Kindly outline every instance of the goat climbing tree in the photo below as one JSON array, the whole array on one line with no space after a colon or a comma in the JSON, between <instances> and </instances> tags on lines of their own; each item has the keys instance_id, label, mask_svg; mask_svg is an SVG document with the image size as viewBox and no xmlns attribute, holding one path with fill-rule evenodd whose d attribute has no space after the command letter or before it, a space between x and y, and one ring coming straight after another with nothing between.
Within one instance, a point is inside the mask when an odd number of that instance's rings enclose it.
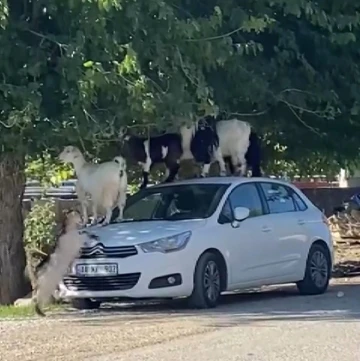
<instances>
[{"instance_id":1,"label":"goat climbing tree","mask_svg":"<svg viewBox=\"0 0 360 361\"><path fill-rule=\"evenodd\" d=\"M22 237L21 199L23 191L25 157L37 157L45 151L55 155L64 144L76 144L93 155L99 154L111 156L116 146L115 138L120 125L132 126L136 132L174 128L180 119L187 119L219 110L230 116L251 121L264 137L268 156L303 163L324 164L332 162L335 166L353 161L358 151L360 101L359 66L358 62L360 9L355 1L260 0L242 2L241 6L234 0L211 0L204 2L185 0L22 0L0 0L0 145L0 304L12 303L22 292L24 264Z\"/></svg>"}]
</instances>

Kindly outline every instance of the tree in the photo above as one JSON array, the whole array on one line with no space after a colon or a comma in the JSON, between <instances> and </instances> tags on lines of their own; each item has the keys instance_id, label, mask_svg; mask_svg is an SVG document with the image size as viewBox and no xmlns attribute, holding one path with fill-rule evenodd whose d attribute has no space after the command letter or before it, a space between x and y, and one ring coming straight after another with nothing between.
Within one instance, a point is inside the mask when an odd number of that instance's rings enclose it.
<instances>
[{"instance_id":1,"label":"tree","mask_svg":"<svg viewBox=\"0 0 360 361\"><path fill-rule=\"evenodd\" d=\"M23 193L25 157L39 157L45 151L55 157L64 144L77 144L88 156L106 158L118 152L117 133L120 125L127 125L139 134L174 129L184 120L220 111L227 116L235 116L249 120L263 136L270 155L277 143L288 148L279 156L290 161L306 160L316 151L326 160L333 159L342 164L350 161L358 150L359 77L358 54L359 17L356 2L330 0L317 2L300 0L245 1L239 6L237 1L229 0L198 2L187 0L80 0L0 0L0 104L0 142L0 303L10 303L21 294L24 257L22 238L21 198ZM339 142L339 131L343 141Z\"/></svg>"}]
</instances>

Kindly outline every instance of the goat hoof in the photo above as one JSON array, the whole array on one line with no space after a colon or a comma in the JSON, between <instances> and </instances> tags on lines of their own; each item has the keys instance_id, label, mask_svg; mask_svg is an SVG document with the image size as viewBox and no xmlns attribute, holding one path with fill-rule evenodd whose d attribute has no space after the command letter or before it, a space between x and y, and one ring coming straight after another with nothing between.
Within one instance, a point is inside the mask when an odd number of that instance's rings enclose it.
<instances>
[{"instance_id":1,"label":"goat hoof","mask_svg":"<svg viewBox=\"0 0 360 361\"><path fill-rule=\"evenodd\" d=\"M106 226L110 224L111 223L107 222L104 221L101 225L102 227Z\"/></svg>"},{"instance_id":2,"label":"goat hoof","mask_svg":"<svg viewBox=\"0 0 360 361\"><path fill-rule=\"evenodd\" d=\"M220 172L220 176L223 177L225 177L227 175L226 171L224 172Z\"/></svg>"}]
</instances>

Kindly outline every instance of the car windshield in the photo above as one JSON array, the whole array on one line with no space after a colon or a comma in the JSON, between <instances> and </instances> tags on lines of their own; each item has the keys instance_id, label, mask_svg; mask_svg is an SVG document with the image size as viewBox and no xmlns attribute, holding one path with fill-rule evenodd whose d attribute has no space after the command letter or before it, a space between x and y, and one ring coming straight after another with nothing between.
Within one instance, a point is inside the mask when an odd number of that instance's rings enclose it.
<instances>
[{"instance_id":1,"label":"car windshield","mask_svg":"<svg viewBox=\"0 0 360 361\"><path fill-rule=\"evenodd\" d=\"M124 221L130 222L135 221L169 220L170 221L177 220L209 218L214 212L218 204L224 193L230 184L187 184L185 185L176 185L143 189L128 199L124 212Z\"/></svg>"}]
</instances>

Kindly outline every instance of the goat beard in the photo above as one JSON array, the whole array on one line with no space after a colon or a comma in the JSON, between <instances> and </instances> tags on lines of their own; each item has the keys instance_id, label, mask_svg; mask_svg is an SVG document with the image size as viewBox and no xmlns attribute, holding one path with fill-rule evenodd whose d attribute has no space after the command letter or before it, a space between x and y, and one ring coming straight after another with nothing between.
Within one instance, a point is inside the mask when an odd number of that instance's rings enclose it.
<instances>
[{"instance_id":1,"label":"goat beard","mask_svg":"<svg viewBox=\"0 0 360 361\"><path fill-rule=\"evenodd\" d=\"M38 315L45 316L45 315L41 309L41 307L50 302L51 298L65 275L68 273L68 268L78 255L87 237L86 234L79 234L78 230L72 230L59 237L57 246L54 252L50 257L48 264L44 266L44 270L40 272L37 284L37 288L35 296L33 300L35 305L35 310Z\"/></svg>"}]
</instances>

